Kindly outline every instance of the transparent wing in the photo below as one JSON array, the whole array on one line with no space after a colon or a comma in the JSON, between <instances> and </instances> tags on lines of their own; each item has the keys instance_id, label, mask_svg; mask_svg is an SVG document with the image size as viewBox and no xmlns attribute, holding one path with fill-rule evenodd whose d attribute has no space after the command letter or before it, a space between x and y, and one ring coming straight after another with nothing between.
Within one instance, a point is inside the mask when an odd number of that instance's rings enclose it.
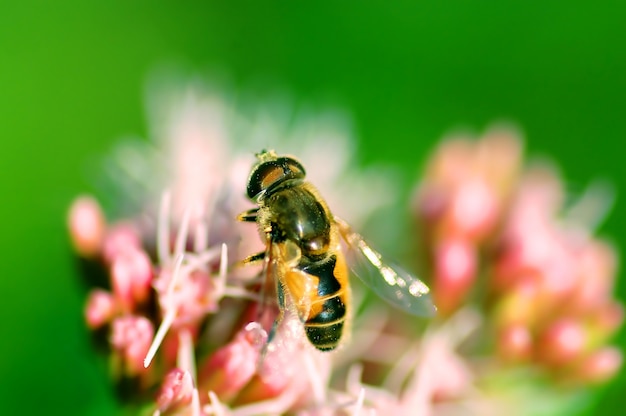
<instances>
[{"instance_id":1,"label":"transparent wing","mask_svg":"<svg viewBox=\"0 0 626 416\"><path fill-rule=\"evenodd\" d=\"M398 266L386 263L380 253L370 247L360 235L352 231L349 225L342 220L335 219L341 234L348 246L348 263L352 272L356 275L376 294L391 304L413 315L426 317L435 315L436 310L429 292L429 288L419 279Z\"/></svg>"}]
</instances>

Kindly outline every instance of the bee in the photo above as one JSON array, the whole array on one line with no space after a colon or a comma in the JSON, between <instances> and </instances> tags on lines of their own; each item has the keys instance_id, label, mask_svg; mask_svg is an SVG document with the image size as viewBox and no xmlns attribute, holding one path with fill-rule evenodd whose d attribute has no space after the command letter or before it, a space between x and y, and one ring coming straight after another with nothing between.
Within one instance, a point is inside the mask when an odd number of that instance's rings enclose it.
<instances>
[{"instance_id":1,"label":"bee","mask_svg":"<svg viewBox=\"0 0 626 416\"><path fill-rule=\"evenodd\" d=\"M345 241L352 258L350 268L379 296L411 314L422 316L432 315L436 311L429 294L429 289L423 282L401 269L385 263L381 255L373 249L344 221L332 215L326 203L314 186L305 179L306 172L302 164L294 157L277 155L274 151L263 151L257 155L258 162L252 168L247 185L247 196L258 206L239 215L239 221L256 222L260 233L267 245L264 251L247 257L243 263L264 262L265 279L274 279L280 313L279 322L289 302L293 304L310 343L322 352L335 349L340 343L350 306L349 266L341 244L341 238Z\"/></svg>"}]
</instances>

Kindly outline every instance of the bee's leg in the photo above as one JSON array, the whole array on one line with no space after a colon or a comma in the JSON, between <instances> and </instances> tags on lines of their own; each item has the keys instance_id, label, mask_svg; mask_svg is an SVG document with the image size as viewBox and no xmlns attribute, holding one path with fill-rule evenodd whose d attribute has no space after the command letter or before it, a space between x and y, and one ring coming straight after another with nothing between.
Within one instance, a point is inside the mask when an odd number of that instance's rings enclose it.
<instances>
[{"instance_id":1,"label":"bee's leg","mask_svg":"<svg viewBox=\"0 0 626 416\"><path fill-rule=\"evenodd\" d=\"M245 211L237 216L237 220L245 222L256 222L259 209L258 207Z\"/></svg>"},{"instance_id":2,"label":"bee's leg","mask_svg":"<svg viewBox=\"0 0 626 416\"><path fill-rule=\"evenodd\" d=\"M268 277L267 277L269 261L268 262L269 256L267 251L263 251L249 256L240 261L242 265L253 264L263 260L263 267L258 276L259 280L260 280L259 299L257 306L256 317L256 322L262 322L262 318L266 310L267 286Z\"/></svg>"},{"instance_id":3,"label":"bee's leg","mask_svg":"<svg viewBox=\"0 0 626 416\"><path fill-rule=\"evenodd\" d=\"M244 264L246 264L255 263L259 261L265 260L266 255L266 251L263 251L249 256L240 261Z\"/></svg>"}]
</instances>

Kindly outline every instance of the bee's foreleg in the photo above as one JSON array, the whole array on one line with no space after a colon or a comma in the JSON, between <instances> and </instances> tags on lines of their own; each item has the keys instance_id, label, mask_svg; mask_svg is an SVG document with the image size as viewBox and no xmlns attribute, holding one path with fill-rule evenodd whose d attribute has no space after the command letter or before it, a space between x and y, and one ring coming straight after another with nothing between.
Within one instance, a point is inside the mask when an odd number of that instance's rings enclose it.
<instances>
[{"instance_id":1,"label":"bee's foreleg","mask_svg":"<svg viewBox=\"0 0 626 416\"><path fill-rule=\"evenodd\" d=\"M259 209L259 207L258 207L245 211L237 216L237 220L244 222L256 222L257 220L258 213Z\"/></svg>"},{"instance_id":2,"label":"bee's foreleg","mask_svg":"<svg viewBox=\"0 0 626 416\"><path fill-rule=\"evenodd\" d=\"M248 264L253 263L260 261L265 260L266 256L266 251L264 251L248 256L240 261L244 264Z\"/></svg>"}]
</instances>

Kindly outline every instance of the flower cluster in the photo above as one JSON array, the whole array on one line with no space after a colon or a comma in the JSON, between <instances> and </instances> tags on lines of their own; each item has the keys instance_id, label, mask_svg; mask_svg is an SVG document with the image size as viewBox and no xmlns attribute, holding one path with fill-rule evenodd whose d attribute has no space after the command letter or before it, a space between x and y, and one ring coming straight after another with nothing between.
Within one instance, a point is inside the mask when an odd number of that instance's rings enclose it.
<instances>
[{"instance_id":1,"label":"flower cluster","mask_svg":"<svg viewBox=\"0 0 626 416\"><path fill-rule=\"evenodd\" d=\"M105 341L114 379L148 412L156 415L359 414L486 414L519 411L525 400L488 384L511 363L543 367L560 379L584 384L609 379L621 365L621 353L605 344L622 320L621 307L611 296L616 256L611 246L592 237L589 222L602 202L595 187L564 212L559 180L549 168L524 168L521 142L508 131L493 131L480 140L454 139L444 140L432 157L416 194L413 210L420 226L421 241L439 315L421 331L410 317L404 317L375 302L363 302L356 288L350 336L336 352L319 352L303 336L303 327L293 307L279 311L258 266L242 265L242 258L266 249L254 225L236 222L237 215L254 206L243 196L254 152L266 147L297 155L307 167L307 177L319 187L333 211L357 227L385 202L393 200L393 182L379 170L350 171L349 164L352 151L345 129L321 115L289 115L290 128L264 107L253 114L237 111L223 99L190 91L151 102L155 145L135 141L119 147L107 167L130 203L123 218L109 221L95 197L77 196L68 213L70 238L92 286L85 307L85 323ZM382 197L375 201L366 197L374 191Z\"/></svg>"},{"instance_id":2,"label":"flower cluster","mask_svg":"<svg viewBox=\"0 0 626 416\"><path fill-rule=\"evenodd\" d=\"M606 381L620 368L622 356L618 349L604 345L623 320L622 307L612 296L617 256L611 244L594 237L592 228L604 213L610 198L606 185L594 184L578 199L566 205L563 187L554 169L546 163L524 166L521 142L516 134L507 129L494 129L479 140L458 137L444 141L437 149L416 194L414 209L424 235L424 246L432 266L434 295L441 314L447 316L468 303L478 305L488 318L489 332L499 356L505 362L535 364L560 380L580 384Z\"/></svg>"},{"instance_id":3,"label":"flower cluster","mask_svg":"<svg viewBox=\"0 0 626 416\"><path fill-rule=\"evenodd\" d=\"M68 225L74 249L84 263L88 281L99 275L106 276L91 289L84 309L87 326L103 336L108 347L114 379L127 390L124 396L153 397L154 414L280 414L292 409L337 409L354 407L358 396L338 402L328 397L332 355L318 351L305 339L301 320L287 308L277 322L279 311L274 298L269 300L260 266L241 264L245 257L265 249L254 224L237 223L236 216L254 205L245 198L246 181L257 150L274 147L275 143L264 138L277 134L315 138L300 147L317 148L302 159L309 166L321 166L306 173L321 189L333 187L338 190L327 194L329 204L338 203L343 192L356 202L373 189L387 196L394 190L379 172L363 173L366 182L346 168L351 150L344 129L323 115L299 115L300 123L289 132L277 132L274 124L267 125L263 111L247 118L229 107L227 102L192 92L167 98L176 104L174 109L153 107L159 137L164 139L155 146L137 141L121 145L106 167L128 195L133 212L124 219L109 222L96 198L86 195L75 198L68 215ZM385 199L370 206L342 204L344 215L356 224L381 205ZM257 144L239 144L248 149L240 154L232 145L244 129L246 137L264 137ZM294 147L294 141L287 138L281 148ZM274 335L268 343L270 330Z\"/></svg>"}]
</instances>

